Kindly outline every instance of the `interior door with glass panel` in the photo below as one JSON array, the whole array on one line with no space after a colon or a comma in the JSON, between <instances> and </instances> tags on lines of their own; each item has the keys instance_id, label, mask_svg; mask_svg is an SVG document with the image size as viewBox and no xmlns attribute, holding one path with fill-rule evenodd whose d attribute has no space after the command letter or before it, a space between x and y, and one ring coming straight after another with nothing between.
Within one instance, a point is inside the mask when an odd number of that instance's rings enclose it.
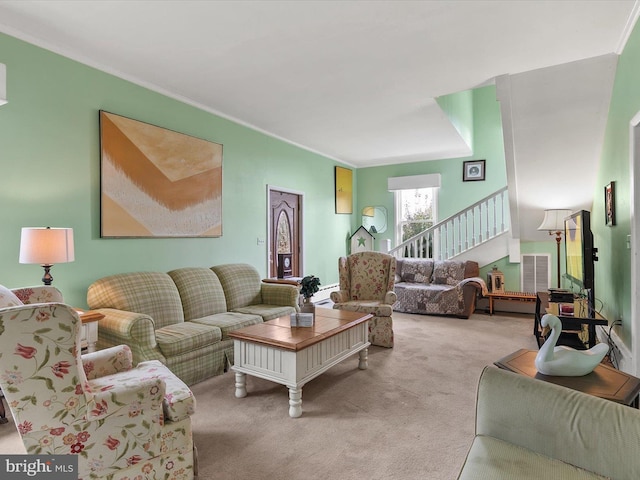
<instances>
[{"instance_id":1,"label":"interior door with glass panel","mask_svg":"<svg viewBox=\"0 0 640 480\"><path fill-rule=\"evenodd\" d=\"M299 277L301 272L300 265L300 219L301 195L289 192L285 192L276 190L270 190L269 194L270 210L270 244L269 273L270 277L278 277L278 254L291 254L291 276L295 277Z\"/></svg>"}]
</instances>

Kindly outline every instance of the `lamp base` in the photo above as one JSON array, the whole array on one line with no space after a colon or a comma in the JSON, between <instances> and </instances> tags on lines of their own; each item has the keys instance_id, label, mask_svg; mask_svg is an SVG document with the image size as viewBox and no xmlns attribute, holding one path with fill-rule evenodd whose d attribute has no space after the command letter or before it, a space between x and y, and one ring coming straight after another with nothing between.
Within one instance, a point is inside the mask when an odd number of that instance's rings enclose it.
<instances>
[{"instance_id":1,"label":"lamp base","mask_svg":"<svg viewBox=\"0 0 640 480\"><path fill-rule=\"evenodd\" d=\"M560 247L562 239L562 232L560 231L549 231L549 235L555 235L555 237L557 248L557 284L557 288L561 288L561 282L560 277L561 279L560 270Z\"/></svg>"},{"instance_id":2,"label":"lamp base","mask_svg":"<svg viewBox=\"0 0 640 480\"><path fill-rule=\"evenodd\" d=\"M42 278L44 285L51 285L53 278L51 274L50 273L50 269L53 265L42 265L44 269L44 275Z\"/></svg>"}]
</instances>

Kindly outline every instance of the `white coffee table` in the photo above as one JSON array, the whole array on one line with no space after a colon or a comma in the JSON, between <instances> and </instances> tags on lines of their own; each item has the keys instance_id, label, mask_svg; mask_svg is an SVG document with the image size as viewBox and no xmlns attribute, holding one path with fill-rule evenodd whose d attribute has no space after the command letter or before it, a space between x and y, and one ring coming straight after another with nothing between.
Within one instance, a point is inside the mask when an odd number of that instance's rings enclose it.
<instances>
[{"instance_id":1,"label":"white coffee table","mask_svg":"<svg viewBox=\"0 0 640 480\"><path fill-rule=\"evenodd\" d=\"M353 312L316 307L315 323L313 327L291 327L289 315L230 332L229 336L234 338L234 364L232 368L235 372L235 396L241 398L247 396L246 383L246 374L251 375L287 386L289 390L289 416L295 418L302 416L302 388L306 383L353 354L359 353L359 369L366 369L368 365L368 325L371 315Z\"/></svg>"}]
</instances>

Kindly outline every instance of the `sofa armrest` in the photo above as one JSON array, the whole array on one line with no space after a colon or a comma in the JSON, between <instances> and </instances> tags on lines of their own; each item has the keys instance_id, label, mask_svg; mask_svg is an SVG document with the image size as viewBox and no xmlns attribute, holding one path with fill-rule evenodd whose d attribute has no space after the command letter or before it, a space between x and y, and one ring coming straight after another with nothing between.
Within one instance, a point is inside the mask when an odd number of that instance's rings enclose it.
<instances>
[{"instance_id":1,"label":"sofa armrest","mask_svg":"<svg viewBox=\"0 0 640 480\"><path fill-rule=\"evenodd\" d=\"M476 434L490 436L584 469L608 478L637 478L638 462L629 460L637 457L638 442L629 439L640 439L640 412L636 409L557 385L492 367L485 367L478 386L476 415Z\"/></svg>"},{"instance_id":2,"label":"sofa armrest","mask_svg":"<svg viewBox=\"0 0 640 480\"><path fill-rule=\"evenodd\" d=\"M339 291L334 291L330 293L330 297L333 302L336 303L344 303L349 301L349 293L345 290L337 290Z\"/></svg>"},{"instance_id":3,"label":"sofa armrest","mask_svg":"<svg viewBox=\"0 0 640 480\"><path fill-rule=\"evenodd\" d=\"M149 360L158 360L166 365L166 359L160 350L156 342L155 331L155 325L153 319L147 315L115 309L104 308L96 310L106 315L99 322L98 336L99 335L98 345L100 349L124 344L130 347L134 364Z\"/></svg>"},{"instance_id":4,"label":"sofa armrest","mask_svg":"<svg viewBox=\"0 0 640 480\"><path fill-rule=\"evenodd\" d=\"M288 306L298 308L299 287L293 285L287 284L261 283L261 292L262 302L269 305Z\"/></svg>"},{"instance_id":5,"label":"sofa armrest","mask_svg":"<svg viewBox=\"0 0 640 480\"><path fill-rule=\"evenodd\" d=\"M131 370L133 366L132 354L130 348L126 345L120 345L90 353L84 354L81 357L87 379L89 380L117 373Z\"/></svg>"}]
</instances>

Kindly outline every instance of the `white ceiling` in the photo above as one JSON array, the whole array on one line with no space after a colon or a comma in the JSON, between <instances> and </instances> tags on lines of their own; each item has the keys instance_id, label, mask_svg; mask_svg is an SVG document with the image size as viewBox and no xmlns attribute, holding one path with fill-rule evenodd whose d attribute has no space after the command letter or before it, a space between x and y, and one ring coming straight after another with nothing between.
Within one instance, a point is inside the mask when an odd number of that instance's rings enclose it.
<instances>
[{"instance_id":1,"label":"white ceiling","mask_svg":"<svg viewBox=\"0 0 640 480\"><path fill-rule=\"evenodd\" d=\"M358 167L468 155L468 148L435 102L436 97L484 85L503 73L512 75L620 51L635 20L634 0L478 1L172 1L100 1L19 1L0 1L0 31L28 41L273 135L282 139Z\"/></svg>"}]
</instances>

